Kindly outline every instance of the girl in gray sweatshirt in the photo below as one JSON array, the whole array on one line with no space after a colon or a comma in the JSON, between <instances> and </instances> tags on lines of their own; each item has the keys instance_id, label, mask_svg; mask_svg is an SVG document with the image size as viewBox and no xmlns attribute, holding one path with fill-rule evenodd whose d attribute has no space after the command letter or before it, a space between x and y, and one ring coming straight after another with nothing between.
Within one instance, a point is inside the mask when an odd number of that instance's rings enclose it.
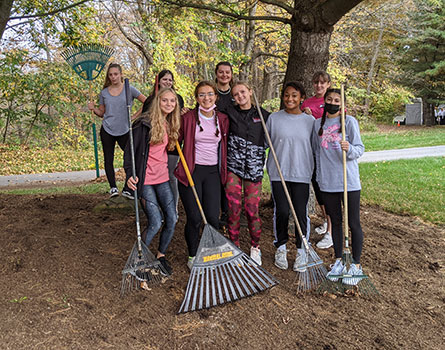
<instances>
[{"instance_id":1,"label":"girl in gray sweatshirt","mask_svg":"<svg viewBox=\"0 0 445 350\"><path fill-rule=\"evenodd\" d=\"M282 171L297 217L300 226L304 235L307 231L308 222L307 211L307 204L309 196L309 190L314 166L313 153L311 142L311 136L315 118L301 111L300 106L306 96L303 86L296 82L289 82L282 89L282 99L285 109L271 114L268 119L266 125ZM274 244L277 248L275 256L275 265L281 269L288 269L286 244L289 238L288 233L289 205L273 158L269 157L267 163L267 170L270 178L272 194L274 202L274 225L275 237ZM296 234L297 257L293 266L293 271L304 272L307 266L307 259L300 236Z\"/></svg>"},{"instance_id":2,"label":"girl in gray sweatshirt","mask_svg":"<svg viewBox=\"0 0 445 350\"><path fill-rule=\"evenodd\" d=\"M336 260L326 278L337 282L339 275L345 274L358 276L363 274L360 262L363 240L363 234L360 222L360 195L361 187L357 160L364 152L364 146L361 140L359 126L357 120L351 116L345 116L345 134L346 141L342 141L340 112L341 98L341 93L339 89L328 89L325 95L325 106L322 118L315 121L312 134L313 140L313 146L316 158L316 179L320 187L327 213L330 217L332 222L332 236ZM342 152L346 151L347 184L348 192L348 222L351 233L353 262L347 271L341 260L343 251L342 210L343 193L344 189L342 157ZM342 278L343 284L355 285L359 282L360 278Z\"/></svg>"}]
</instances>

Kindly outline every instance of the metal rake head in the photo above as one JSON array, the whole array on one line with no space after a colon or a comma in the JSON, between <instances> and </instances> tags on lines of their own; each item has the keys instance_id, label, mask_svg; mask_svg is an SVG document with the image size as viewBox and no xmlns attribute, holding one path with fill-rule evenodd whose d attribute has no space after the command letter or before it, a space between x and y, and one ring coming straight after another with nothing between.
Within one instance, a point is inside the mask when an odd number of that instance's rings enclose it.
<instances>
[{"instance_id":1,"label":"metal rake head","mask_svg":"<svg viewBox=\"0 0 445 350\"><path fill-rule=\"evenodd\" d=\"M133 290L138 290L146 288L150 285L159 284L165 278L169 276L168 273L143 242L141 242L141 254L139 253L137 241L135 243L122 272L121 290L120 297Z\"/></svg>"},{"instance_id":2,"label":"metal rake head","mask_svg":"<svg viewBox=\"0 0 445 350\"><path fill-rule=\"evenodd\" d=\"M218 265L208 266L199 266L199 264L195 264L192 269L189 279L185 296L178 313L183 313L212 307L234 301L260 292L272 287L278 283L276 279L264 270L245 254L242 255Z\"/></svg>"},{"instance_id":3,"label":"metal rake head","mask_svg":"<svg viewBox=\"0 0 445 350\"><path fill-rule=\"evenodd\" d=\"M308 258L305 270L301 272L297 272L297 278L296 276L297 284L297 293L307 292L314 289L321 283L326 279L327 271L324 265L322 260L310 245L309 248L306 252Z\"/></svg>"},{"instance_id":4,"label":"metal rake head","mask_svg":"<svg viewBox=\"0 0 445 350\"><path fill-rule=\"evenodd\" d=\"M366 274L350 276L346 271L344 274L340 275L330 276L336 279L336 281L333 281L328 278L321 284L317 290L318 294L333 294L349 296L367 296L372 297L380 294L373 284L370 279ZM356 283L354 284L348 284L344 282L352 280L350 279L354 279Z\"/></svg>"},{"instance_id":5,"label":"metal rake head","mask_svg":"<svg viewBox=\"0 0 445 350\"><path fill-rule=\"evenodd\" d=\"M223 236L215 229L209 225L205 225L203 233L196 257L190 275L184 299L178 313L183 313L208 308L237 300L260 292L272 287L279 283L276 279L261 267L229 240Z\"/></svg>"}]
</instances>

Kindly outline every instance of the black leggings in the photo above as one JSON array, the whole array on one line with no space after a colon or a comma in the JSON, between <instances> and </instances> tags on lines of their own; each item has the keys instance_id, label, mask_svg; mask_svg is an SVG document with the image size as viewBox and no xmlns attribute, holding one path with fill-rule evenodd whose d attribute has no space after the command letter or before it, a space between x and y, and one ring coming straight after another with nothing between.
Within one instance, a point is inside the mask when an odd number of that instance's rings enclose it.
<instances>
[{"instance_id":1,"label":"black leggings","mask_svg":"<svg viewBox=\"0 0 445 350\"><path fill-rule=\"evenodd\" d=\"M337 258L341 258L343 251L343 217L342 212L343 192L337 192L333 193L329 192L322 192L322 194L327 214L330 216L332 224L332 234L335 256ZM363 233L360 222L360 190L358 191L352 191L348 192L348 224L351 232L352 248L353 262L359 264L362 250L363 240Z\"/></svg>"},{"instance_id":2,"label":"black leggings","mask_svg":"<svg viewBox=\"0 0 445 350\"><path fill-rule=\"evenodd\" d=\"M281 181L271 181L272 189L272 193L275 206L274 211L274 220L276 236L275 239L274 244L277 248L286 243L289 239L288 232L288 227L290 207L283 188ZM286 182L290 197L295 210L300 227L303 235L306 235L307 229L307 205L309 197L309 184L305 183ZM296 244L297 248L301 248L302 241L300 236L296 230Z\"/></svg>"},{"instance_id":3,"label":"black leggings","mask_svg":"<svg viewBox=\"0 0 445 350\"><path fill-rule=\"evenodd\" d=\"M208 223L215 228L218 228L220 208L221 183L219 171L217 165L213 166L196 165L192 176L198 196ZM193 193L191 187L178 182L178 191L186 213L186 223L184 233L189 252L189 256L195 256L199 245L199 235L202 222L202 218Z\"/></svg>"},{"instance_id":4,"label":"black leggings","mask_svg":"<svg viewBox=\"0 0 445 350\"><path fill-rule=\"evenodd\" d=\"M129 136L129 132L123 135L119 136L114 136L105 131L102 125L100 132L100 137L102 145L104 157L104 166L107 179L111 188L116 187L115 173L114 164L114 157L115 147L116 141L123 151L126 146ZM126 182L123 190L129 191Z\"/></svg>"}]
</instances>

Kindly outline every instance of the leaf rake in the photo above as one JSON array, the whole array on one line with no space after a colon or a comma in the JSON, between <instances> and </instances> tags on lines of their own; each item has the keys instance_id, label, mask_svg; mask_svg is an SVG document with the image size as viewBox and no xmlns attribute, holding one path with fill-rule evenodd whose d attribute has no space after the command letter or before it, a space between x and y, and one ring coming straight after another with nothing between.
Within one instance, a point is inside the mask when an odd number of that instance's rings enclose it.
<instances>
[{"instance_id":1,"label":"leaf rake","mask_svg":"<svg viewBox=\"0 0 445 350\"><path fill-rule=\"evenodd\" d=\"M136 220L137 239L128 258L125 266L122 272L121 293L121 297L131 290L136 290L144 288L149 284L155 284L162 281L162 276L168 277L169 274L141 239L141 235L139 215L138 192L136 187L134 194L134 200ZM131 154L132 174L133 178L136 178L136 174L134 154L134 147L132 127L131 116L131 99L128 79L125 79L124 86L126 98L129 127L129 138Z\"/></svg>"}]
</instances>

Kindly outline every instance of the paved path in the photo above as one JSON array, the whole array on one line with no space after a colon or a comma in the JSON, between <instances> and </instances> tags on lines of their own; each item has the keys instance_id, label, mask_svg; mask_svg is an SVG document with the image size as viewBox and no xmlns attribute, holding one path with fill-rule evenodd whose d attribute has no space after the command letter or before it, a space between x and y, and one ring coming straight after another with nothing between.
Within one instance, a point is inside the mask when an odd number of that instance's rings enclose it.
<instances>
[{"instance_id":1,"label":"paved path","mask_svg":"<svg viewBox=\"0 0 445 350\"><path fill-rule=\"evenodd\" d=\"M88 171L83 171L36 174L0 176L0 187L17 186L24 186L37 183L54 183L62 181L81 182L94 180L96 176L96 170L90 170ZM359 162L370 162L387 161L401 159L406 159L427 157L436 156L445 156L445 145L437 146L392 150L366 152L359 160ZM104 175L104 170L100 170L100 175Z\"/></svg>"}]
</instances>

